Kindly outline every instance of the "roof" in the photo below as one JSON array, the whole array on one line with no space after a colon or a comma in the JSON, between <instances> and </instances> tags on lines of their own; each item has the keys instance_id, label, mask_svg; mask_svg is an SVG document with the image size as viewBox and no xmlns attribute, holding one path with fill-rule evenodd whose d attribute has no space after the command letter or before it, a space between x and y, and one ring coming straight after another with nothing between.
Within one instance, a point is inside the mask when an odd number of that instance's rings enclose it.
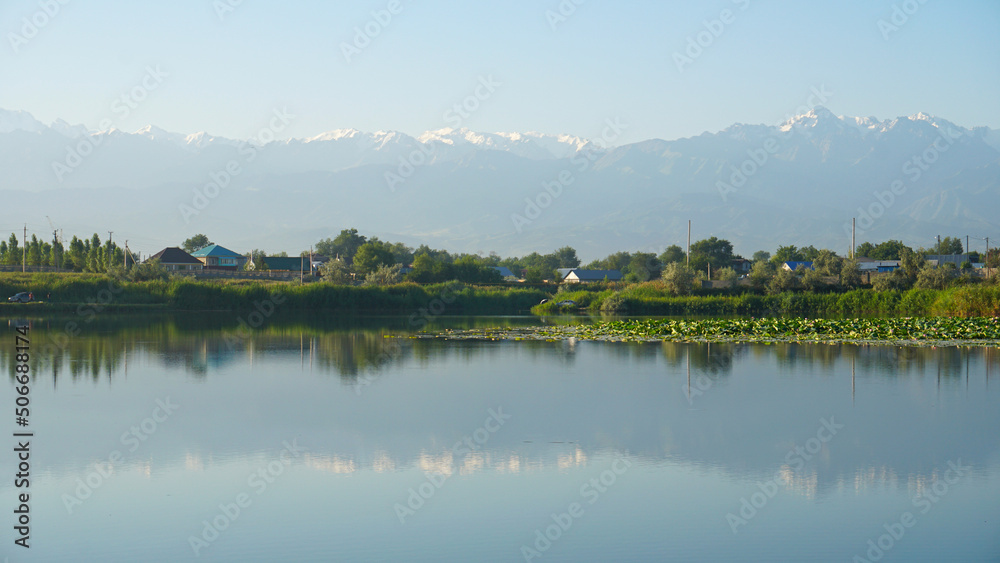
<instances>
[{"instance_id":1,"label":"roof","mask_svg":"<svg viewBox=\"0 0 1000 563\"><path fill-rule=\"evenodd\" d=\"M191 256L198 257L242 257L242 255L220 246L216 244L212 244L191 253Z\"/></svg>"},{"instance_id":2,"label":"roof","mask_svg":"<svg viewBox=\"0 0 1000 563\"><path fill-rule=\"evenodd\" d=\"M800 265L807 269L813 269L813 261L787 261L782 264L789 269L795 271Z\"/></svg>"},{"instance_id":3,"label":"roof","mask_svg":"<svg viewBox=\"0 0 1000 563\"><path fill-rule=\"evenodd\" d=\"M203 263L179 247L168 247L149 257L147 260L158 259L161 264L195 264L200 265Z\"/></svg>"},{"instance_id":4,"label":"roof","mask_svg":"<svg viewBox=\"0 0 1000 563\"><path fill-rule=\"evenodd\" d=\"M557 268L556 270L559 275L560 278L563 279L572 271L577 268Z\"/></svg>"},{"instance_id":5,"label":"roof","mask_svg":"<svg viewBox=\"0 0 1000 563\"><path fill-rule=\"evenodd\" d=\"M621 280L623 276L620 270L587 270L574 268L563 278L567 277L571 274L575 275L578 280L585 281L598 281L603 280L606 278L611 281Z\"/></svg>"},{"instance_id":6,"label":"roof","mask_svg":"<svg viewBox=\"0 0 1000 563\"><path fill-rule=\"evenodd\" d=\"M498 266L499 267L494 267L494 269L498 270L502 277L516 277L511 271L510 269L506 267Z\"/></svg>"},{"instance_id":7,"label":"roof","mask_svg":"<svg viewBox=\"0 0 1000 563\"><path fill-rule=\"evenodd\" d=\"M311 265L308 257L297 257L264 257L264 262L270 270L304 271L308 271Z\"/></svg>"}]
</instances>

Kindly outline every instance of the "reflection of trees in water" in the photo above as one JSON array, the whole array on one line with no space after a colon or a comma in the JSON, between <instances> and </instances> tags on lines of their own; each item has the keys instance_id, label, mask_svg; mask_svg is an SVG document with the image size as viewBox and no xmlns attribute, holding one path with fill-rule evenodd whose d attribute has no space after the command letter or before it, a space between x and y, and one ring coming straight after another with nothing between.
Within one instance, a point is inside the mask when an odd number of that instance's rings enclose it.
<instances>
[{"instance_id":1,"label":"reflection of trees in water","mask_svg":"<svg viewBox=\"0 0 1000 563\"><path fill-rule=\"evenodd\" d=\"M793 367L832 367L838 362L853 361L858 369L888 378L916 374L936 367L941 378L965 375L969 362L995 370L1000 358L996 350L980 347L905 347L782 343L769 345L740 343L666 342L656 344L579 342L573 339L552 342L536 341L457 341L428 338L409 338L406 318L311 318L269 319L261 329L249 330L240 326L236 317L224 315L163 317L97 318L90 324L79 318L32 321L31 367L36 374L51 373L55 380L67 374L73 379L110 377L127 369L127 361L137 352L146 352L169 368L178 368L196 377L205 377L209 371L256 355L273 353L298 354L304 364L336 374L348 382L379 376L387 367L409 360L424 365L450 357L471 361L505 360L513 347L528 359L553 358L572 365L581 346L597 347L614 358L639 363L663 361L682 370L689 360L692 371L712 376L731 374L735 363L748 354L761 359L774 358L781 364ZM0 362L13 377L13 347L0 347ZM479 318L455 318L448 321L457 327L487 325L490 321ZM502 319L513 326L518 320Z\"/></svg>"},{"instance_id":2,"label":"reflection of trees in water","mask_svg":"<svg viewBox=\"0 0 1000 563\"><path fill-rule=\"evenodd\" d=\"M692 370L711 375L730 375L735 360L745 355L752 346L748 344L724 342L662 342L658 352L672 368L683 368L688 360Z\"/></svg>"}]
</instances>

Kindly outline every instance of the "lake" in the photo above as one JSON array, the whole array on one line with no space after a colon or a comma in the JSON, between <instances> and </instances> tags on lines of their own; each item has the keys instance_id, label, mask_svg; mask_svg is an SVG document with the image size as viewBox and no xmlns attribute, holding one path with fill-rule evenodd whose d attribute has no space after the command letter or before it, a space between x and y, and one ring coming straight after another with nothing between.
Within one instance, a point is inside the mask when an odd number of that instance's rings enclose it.
<instances>
[{"instance_id":1,"label":"lake","mask_svg":"<svg viewBox=\"0 0 1000 563\"><path fill-rule=\"evenodd\" d=\"M30 431L30 550L15 545L15 437L9 437L3 468L4 555L11 561L731 561L1000 561L1000 349L979 347L913 348L816 344L622 343L565 341L475 341L411 338L412 320L397 317L328 319L317 316L272 317L251 331L232 314L102 318L11 319L0 357L9 374L2 401L13 410L15 327L30 327L31 411L27 429L6 420L7 432ZM539 318L440 318L427 328L536 325Z\"/></svg>"}]
</instances>

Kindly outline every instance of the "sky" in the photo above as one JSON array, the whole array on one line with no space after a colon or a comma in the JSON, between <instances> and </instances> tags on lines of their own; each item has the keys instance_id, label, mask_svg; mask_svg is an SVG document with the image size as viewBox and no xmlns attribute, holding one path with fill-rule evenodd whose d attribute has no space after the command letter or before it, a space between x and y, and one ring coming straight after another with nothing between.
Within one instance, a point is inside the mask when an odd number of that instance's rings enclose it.
<instances>
[{"instance_id":1,"label":"sky","mask_svg":"<svg viewBox=\"0 0 1000 563\"><path fill-rule=\"evenodd\" d=\"M995 0L841 0L837 2L736 0L691 1L509 0L502 2L383 0L349 2L237 0L174 0L167 2L40 0L10 0L0 3L0 109L27 111L46 124L58 118L97 130L102 123L131 132L151 123L170 131L250 138L268 125L275 111L292 116L279 137L310 137L333 129L396 130L412 135L449 126L494 132L529 131L597 138L610 118L629 126L615 145L658 137L668 140L721 130L737 122L775 124L820 103L839 115L891 118L923 112L966 126L1000 127L1000 3Z\"/></svg>"}]
</instances>

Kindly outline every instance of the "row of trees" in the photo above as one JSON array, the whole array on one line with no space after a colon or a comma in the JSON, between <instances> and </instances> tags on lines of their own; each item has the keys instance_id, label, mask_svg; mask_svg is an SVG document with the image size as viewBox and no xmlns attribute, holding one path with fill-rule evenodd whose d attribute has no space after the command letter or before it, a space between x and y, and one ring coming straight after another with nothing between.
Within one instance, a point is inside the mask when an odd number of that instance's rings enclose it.
<instances>
[{"instance_id":1,"label":"row of trees","mask_svg":"<svg viewBox=\"0 0 1000 563\"><path fill-rule=\"evenodd\" d=\"M125 266L125 251L112 241L102 242L99 235L95 233L90 239L83 239L73 236L68 248L55 238L51 243L38 239L34 234L23 249L16 235L12 234L7 241L0 241L0 258L5 265L21 265L23 261L27 266L57 267L76 271L95 272L106 272L110 266ZM137 257L131 252L128 261L129 267L137 261Z\"/></svg>"}]
</instances>

